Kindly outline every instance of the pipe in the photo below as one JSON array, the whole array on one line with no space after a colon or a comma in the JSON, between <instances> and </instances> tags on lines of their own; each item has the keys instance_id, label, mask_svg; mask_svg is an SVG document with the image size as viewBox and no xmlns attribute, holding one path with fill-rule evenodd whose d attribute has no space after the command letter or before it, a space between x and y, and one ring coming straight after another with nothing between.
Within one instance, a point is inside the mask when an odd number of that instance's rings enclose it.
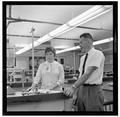
<instances>
[{"instance_id":1,"label":"pipe","mask_svg":"<svg viewBox=\"0 0 120 117\"><path fill-rule=\"evenodd\" d=\"M50 24L55 25L64 25L60 23L55 23L51 22L41 21L31 20L18 18L13 18L7 17L7 20L16 20L17 22L21 22L21 21L25 22L29 22L40 23ZM101 30L108 31L112 32L112 30L100 28L88 27L82 26L78 26L75 28L82 28L94 30Z\"/></svg>"},{"instance_id":2,"label":"pipe","mask_svg":"<svg viewBox=\"0 0 120 117\"><path fill-rule=\"evenodd\" d=\"M76 59L75 54L75 50L73 53L74 58L74 75L75 73L76 68L75 67L76 67L75 62L76 64L76 60L75 59Z\"/></svg>"},{"instance_id":3,"label":"pipe","mask_svg":"<svg viewBox=\"0 0 120 117\"><path fill-rule=\"evenodd\" d=\"M41 23L49 24L56 25L62 25L64 24L50 22L42 21L31 20L18 18L13 18L7 17L7 20L14 20L18 21L22 22L20 21L24 22L28 22Z\"/></svg>"},{"instance_id":4,"label":"pipe","mask_svg":"<svg viewBox=\"0 0 120 117\"><path fill-rule=\"evenodd\" d=\"M11 34L7 34L7 36L11 36L20 37L26 37L31 38L31 36L25 35L17 35ZM80 39L76 39L66 38L56 38L56 37L53 39L64 40L73 40L78 41ZM34 36L34 38L40 38L40 36Z\"/></svg>"},{"instance_id":5,"label":"pipe","mask_svg":"<svg viewBox=\"0 0 120 117\"><path fill-rule=\"evenodd\" d=\"M34 33L35 29L33 28L32 28L30 33L32 33L32 81L34 78Z\"/></svg>"},{"instance_id":6,"label":"pipe","mask_svg":"<svg viewBox=\"0 0 120 117\"><path fill-rule=\"evenodd\" d=\"M24 85L25 75L25 71L24 70L20 71L22 72L22 91L23 93L25 89Z\"/></svg>"}]
</instances>

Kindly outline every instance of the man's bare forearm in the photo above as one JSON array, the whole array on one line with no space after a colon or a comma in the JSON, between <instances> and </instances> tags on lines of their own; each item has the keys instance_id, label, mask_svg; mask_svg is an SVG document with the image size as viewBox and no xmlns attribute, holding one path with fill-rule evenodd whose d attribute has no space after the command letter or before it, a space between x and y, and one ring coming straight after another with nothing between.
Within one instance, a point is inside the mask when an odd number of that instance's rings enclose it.
<instances>
[{"instance_id":1,"label":"man's bare forearm","mask_svg":"<svg viewBox=\"0 0 120 117\"><path fill-rule=\"evenodd\" d=\"M89 75L88 74L84 74L82 77L77 80L74 84L76 88L77 88L83 84L84 84L84 83L89 77Z\"/></svg>"},{"instance_id":2,"label":"man's bare forearm","mask_svg":"<svg viewBox=\"0 0 120 117\"><path fill-rule=\"evenodd\" d=\"M77 88L81 85L85 83L93 72L98 68L94 66L93 67L89 67L85 73L84 75L83 75L79 78L78 79L74 84L75 87Z\"/></svg>"}]
</instances>

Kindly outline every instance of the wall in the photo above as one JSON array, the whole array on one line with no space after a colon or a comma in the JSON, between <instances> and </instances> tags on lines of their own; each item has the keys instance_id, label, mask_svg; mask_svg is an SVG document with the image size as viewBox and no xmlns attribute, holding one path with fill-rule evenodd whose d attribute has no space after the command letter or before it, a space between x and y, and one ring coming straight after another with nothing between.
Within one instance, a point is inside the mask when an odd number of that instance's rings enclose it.
<instances>
[{"instance_id":1,"label":"wall","mask_svg":"<svg viewBox=\"0 0 120 117\"><path fill-rule=\"evenodd\" d=\"M108 54L104 53L105 57L105 63L104 70L105 72L112 71L113 71L113 54L112 53Z\"/></svg>"},{"instance_id":2,"label":"wall","mask_svg":"<svg viewBox=\"0 0 120 117\"><path fill-rule=\"evenodd\" d=\"M105 72L112 71L113 71L113 42L110 42L106 44L102 44L102 46L100 45L94 46L98 49L102 49L105 56L105 61L104 70Z\"/></svg>"},{"instance_id":3,"label":"wall","mask_svg":"<svg viewBox=\"0 0 120 117\"><path fill-rule=\"evenodd\" d=\"M24 69L28 70L29 60L29 58L28 57L20 56L18 57L16 57L16 68L23 69Z\"/></svg>"},{"instance_id":4,"label":"wall","mask_svg":"<svg viewBox=\"0 0 120 117\"><path fill-rule=\"evenodd\" d=\"M109 43L100 45L96 45L95 48L103 51L103 52L105 56L105 61L104 70L105 72L112 71L113 71L113 43L111 42ZM60 58L58 59L63 58L65 59L65 65L64 63L65 66L68 65L72 67L74 67L74 52L75 54L75 69L78 69L79 67L80 61L80 57L82 57L78 54L80 54L79 51L71 51L73 52L68 52L56 55Z\"/></svg>"},{"instance_id":5,"label":"wall","mask_svg":"<svg viewBox=\"0 0 120 117\"><path fill-rule=\"evenodd\" d=\"M78 52L72 51L73 52L68 52L59 54L58 53L57 58L59 62L61 58L64 58L64 66L70 66L71 68L78 69L79 67L79 61L80 57L78 56Z\"/></svg>"},{"instance_id":6,"label":"wall","mask_svg":"<svg viewBox=\"0 0 120 117\"><path fill-rule=\"evenodd\" d=\"M60 59L63 58L64 60L64 66L67 66L74 67L74 63L75 65L75 69L78 69L79 68L80 60L80 55L79 57L78 52L74 53L74 52L68 52L63 54L57 55L57 59L59 63L60 61ZM23 68L27 70L29 69L29 57L25 57L21 56L23 57L17 57L16 60L16 67L19 68ZM112 65L113 61L113 57L112 53L108 54L104 53L106 59L105 60L105 65L104 70L107 71L112 71L113 69L113 63ZM75 53L75 64L74 61L74 55Z\"/></svg>"},{"instance_id":7,"label":"wall","mask_svg":"<svg viewBox=\"0 0 120 117\"><path fill-rule=\"evenodd\" d=\"M64 60L64 66L69 66L73 68L75 65L75 69L78 69L79 67L80 61L80 57L79 53L80 55L79 51L70 51L72 52L61 53L63 54L58 54L57 57L58 62L60 62L60 59L63 58ZM112 43L106 43L108 44L104 44L101 46L102 45L97 45L96 48L99 49L106 50L106 49L109 51L105 51L104 54L106 59L105 60L105 65L104 70L107 71L112 71L113 69L113 56L112 47ZM27 56L20 56L22 57L17 57L16 61L17 61L16 63L18 68L25 68L27 71L29 68L29 57ZM40 52L36 53L35 52L35 56L41 55L40 54ZM74 59L75 57L75 61Z\"/></svg>"}]
</instances>

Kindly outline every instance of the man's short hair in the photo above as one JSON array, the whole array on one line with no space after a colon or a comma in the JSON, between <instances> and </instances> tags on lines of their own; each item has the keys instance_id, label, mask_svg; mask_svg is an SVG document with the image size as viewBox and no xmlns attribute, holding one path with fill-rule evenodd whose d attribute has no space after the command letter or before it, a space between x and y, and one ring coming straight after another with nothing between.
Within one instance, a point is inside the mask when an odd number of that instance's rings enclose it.
<instances>
[{"instance_id":1,"label":"man's short hair","mask_svg":"<svg viewBox=\"0 0 120 117\"><path fill-rule=\"evenodd\" d=\"M45 51L45 55L47 52L52 52L54 55L55 57L56 53L56 50L52 47L46 47Z\"/></svg>"},{"instance_id":2,"label":"man's short hair","mask_svg":"<svg viewBox=\"0 0 120 117\"><path fill-rule=\"evenodd\" d=\"M92 39L90 40L94 41L92 35L89 33L84 33L81 35L80 36L81 39L82 37Z\"/></svg>"}]
</instances>

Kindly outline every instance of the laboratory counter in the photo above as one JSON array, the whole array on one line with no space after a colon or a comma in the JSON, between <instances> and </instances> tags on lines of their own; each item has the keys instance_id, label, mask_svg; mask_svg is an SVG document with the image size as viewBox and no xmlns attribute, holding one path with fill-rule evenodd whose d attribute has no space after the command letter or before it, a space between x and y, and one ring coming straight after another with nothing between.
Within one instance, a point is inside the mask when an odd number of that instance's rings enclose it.
<instances>
[{"instance_id":1,"label":"laboratory counter","mask_svg":"<svg viewBox=\"0 0 120 117\"><path fill-rule=\"evenodd\" d=\"M14 88L18 87L16 88L21 87L23 86L23 83L21 82L15 82L11 83L13 82L9 82L6 84L13 88ZM77 79L73 77L74 78L69 78L65 80L65 83L70 84L74 83ZM109 76L110 77L106 76L108 77L103 77L103 82L113 82L113 77ZM32 82L24 82L24 87L30 87L32 84Z\"/></svg>"},{"instance_id":2,"label":"laboratory counter","mask_svg":"<svg viewBox=\"0 0 120 117\"><path fill-rule=\"evenodd\" d=\"M12 91L13 89L13 93L8 94L7 97L7 109L8 113L10 111L68 111L72 109L69 106L70 103L69 103L71 98L63 94L62 89L61 91L53 90L43 90L39 89L38 92L33 92L25 93L24 91L24 93L20 91L15 92L14 88L11 88ZM105 84L103 87L103 91L105 102L105 103L112 102L113 102L113 89L112 85Z\"/></svg>"},{"instance_id":3,"label":"laboratory counter","mask_svg":"<svg viewBox=\"0 0 120 117\"><path fill-rule=\"evenodd\" d=\"M31 92L27 93L23 92L16 92L13 94L11 94L7 95L7 111L63 111L65 107L64 108L65 104L65 100L69 99L70 98L66 96L61 92L63 91L47 90L40 90L37 92Z\"/></svg>"}]
</instances>

